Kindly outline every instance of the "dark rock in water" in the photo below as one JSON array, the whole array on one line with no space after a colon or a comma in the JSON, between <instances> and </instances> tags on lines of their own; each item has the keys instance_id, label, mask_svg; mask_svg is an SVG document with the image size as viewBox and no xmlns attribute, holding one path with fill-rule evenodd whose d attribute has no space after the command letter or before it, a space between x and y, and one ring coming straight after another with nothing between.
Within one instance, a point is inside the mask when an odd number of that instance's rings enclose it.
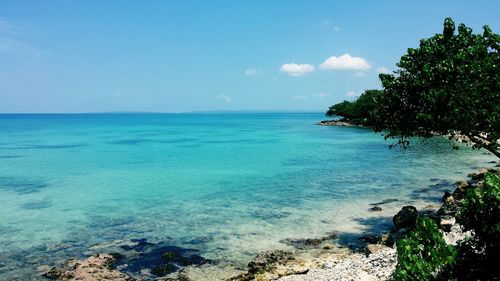
<instances>
[{"instance_id":1,"label":"dark rock in water","mask_svg":"<svg viewBox=\"0 0 500 281\"><path fill-rule=\"evenodd\" d=\"M443 196L442 199L443 202L446 203L453 203L455 199L454 198L452 194L447 191L446 191Z\"/></svg>"},{"instance_id":2,"label":"dark rock in water","mask_svg":"<svg viewBox=\"0 0 500 281\"><path fill-rule=\"evenodd\" d=\"M372 234L364 234L358 239L362 242L368 244L375 244L379 242L379 238Z\"/></svg>"},{"instance_id":3,"label":"dark rock in water","mask_svg":"<svg viewBox=\"0 0 500 281\"><path fill-rule=\"evenodd\" d=\"M398 199L387 199L383 200L379 202L375 203L371 203L370 205L374 206L386 204L398 201Z\"/></svg>"},{"instance_id":4,"label":"dark rock in water","mask_svg":"<svg viewBox=\"0 0 500 281\"><path fill-rule=\"evenodd\" d=\"M114 257L115 261L112 267L131 276L147 280L152 279L170 274L190 265L200 265L213 262L206 259L199 255L199 251L194 249L188 249L169 245L168 241L150 242L145 239L133 239L131 240L117 241L99 245L90 248L87 254L92 254L96 251L109 253Z\"/></svg>"},{"instance_id":5,"label":"dark rock in water","mask_svg":"<svg viewBox=\"0 0 500 281\"><path fill-rule=\"evenodd\" d=\"M417 209L413 206L404 206L393 218L393 222L395 226L397 229L406 228L414 228L416 224L416 221L418 217L418 213Z\"/></svg>"},{"instance_id":6,"label":"dark rock in water","mask_svg":"<svg viewBox=\"0 0 500 281\"><path fill-rule=\"evenodd\" d=\"M374 212L377 211L382 211L382 208L378 206L373 206L375 207L370 208L370 211Z\"/></svg>"},{"instance_id":7,"label":"dark rock in water","mask_svg":"<svg viewBox=\"0 0 500 281\"><path fill-rule=\"evenodd\" d=\"M326 241L330 241L338 238L338 237L337 233L332 233L328 236L326 236L319 238L295 239L291 238L284 239L280 241L280 242L290 246L296 247L294 248L302 250L307 249L318 248L322 243Z\"/></svg>"}]
</instances>

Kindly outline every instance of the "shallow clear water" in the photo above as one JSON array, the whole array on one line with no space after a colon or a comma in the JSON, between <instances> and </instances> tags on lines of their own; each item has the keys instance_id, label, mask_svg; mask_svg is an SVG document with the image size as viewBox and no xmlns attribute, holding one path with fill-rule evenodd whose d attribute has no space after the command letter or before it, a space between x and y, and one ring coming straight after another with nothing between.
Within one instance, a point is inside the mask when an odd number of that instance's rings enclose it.
<instances>
[{"instance_id":1,"label":"shallow clear water","mask_svg":"<svg viewBox=\"0 0 500 281\"><path fill-rule=\"evenodd\" d=\"M102 242L129 238L169 239L173 245L200 249L203 256L244 265L258 250L287 247L279 242L282 238L319 236L333 230L354 233L381 226L370 220L369 204L388 198L401 199L383 209L382 215L392 215L396 209L407 203L422 204L438 199L439 195L417 196L422 188L452 189L450 182L461 179L474 168L495 159L479 151L466 148L452 150L447 140L436 138L423 144L416 143L409 151L390 150L381 136L367 129L315 126L315 122L324 118L321 114L81 114L77 115L0 115L0 279L22 276L29 268L67 256L81 255L87 247ZM53 247L63 247L56 253L46 254Z\"/></svg>"}]
</instances>

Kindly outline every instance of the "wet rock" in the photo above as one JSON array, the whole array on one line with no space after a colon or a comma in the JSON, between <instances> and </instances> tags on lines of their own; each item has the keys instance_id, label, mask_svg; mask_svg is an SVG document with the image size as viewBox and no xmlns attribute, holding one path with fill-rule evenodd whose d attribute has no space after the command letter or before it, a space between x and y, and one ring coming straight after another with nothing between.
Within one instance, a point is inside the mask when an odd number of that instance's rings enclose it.
<instances>
[{"instance_id":1,"label":"wet rock","mask_svg":"<svg viewBox=\"0 0 500 281\"><path fill-rule=\"evenodd\" d=\"M379 240L379 238L374 235L370 234L366 234L362 236L359 239L361 242L369 244L374 244L378 242Z\"/></svg>"},{"instance_id":2,"label":"wet rock","mask_svg":"<svg viewBox=\"0 0 500 281\"><path fill-rule=\"evenodd\" d=\"M99 254L83 260L70 259L65 262L62 268L55 267L49 270L44 276L50 279L57 280L81 280L85 281L104 280L129 281L134 280L133 278L126 274L114 269L111 269L112 264L116 261L114 257L108 254Z\"/></svg>"},{"instance_id":3,"label":"wet rock","mask_svg":"<svg viewBox=\"0 0 500 281\"><path fill-rule=\"evenodd\" d=\"M382 211L382 208L378 206L375 206L369 209L371 212Z\"/></svg>"},{"instance_id":4,"label":"wet rock","mask_svg":"<svg viewBox=\"0 0 500 281\"><path fill-rule=\"evenodd\" d=\"M387 204L398 201L400 200L392 198L390 199L386 199L376 203L372 203L369 205L375 206L380 205Z\"/></svg>"},{"instance_id":5,"label":"wet rock","mask_svg":"<svg viewBox=\"0 0 500 281\"><path fill-rule=\"evenodd\" d=\"M447 191L446 191L443 196L442 199L443 202L446 203L453 203L455 199L454 198L452 194Z\"/></svg>"},{"instance_id":6,"label":"wet rock","mask_svg":"<svg viewBox=\"0 0 500 281\"><path fill-rule=\"evenodd\" d=\"M412 228L416 225L416 221L418 216L418 212L416 208L413 206L405 206L393 217L393 221L394 225L397 229L406 228Z\"/></svg>"},{"instance_id":7,"label":"wet rock","mask_svg":"<svg viewBox=\"0 0 500 281\"><path fill-rule=\"evenodd\" d=\"M145 239L134 239L130 240L126 240L109 242L94 246L87 252L93 252L97 250L113 254L116 260L114 264L115 268L131 276L141 279L153 279L157 277L161 277L178 271L190 265L201 265L213 262L206 259L199 255L199 251L194 249L184 248L169 245L168 242L170 240L150 242Z\"/></svg>"},{"instance_id":8,"label":"wet rock","mask_svg":"<svg viewBox=\"0 0 500 281\"><path fill-rule=\"evenodd\" d=\"M332 240L337 239L338 235L337 233L332 233L327 236L326 236L319 238L307 238L303 239L301 238L299 239L289 238L281 240L280 242L290 246L293 246L294 248L302 250L315 248L319 248L325 244L329 244L328 243L324 243Z\"/></svg>"},{"instance_id":9,"label":"wet rock","mask_svg":"<svg viewBox=\"0 0 500 281\"><path fill-rule=\"evenodd\" d=\"M483 179L486 173L490 171L486 168L479 168L476 172L468 175L470 177L474 180L479 180Z\"/></svg>"}]
</instances>

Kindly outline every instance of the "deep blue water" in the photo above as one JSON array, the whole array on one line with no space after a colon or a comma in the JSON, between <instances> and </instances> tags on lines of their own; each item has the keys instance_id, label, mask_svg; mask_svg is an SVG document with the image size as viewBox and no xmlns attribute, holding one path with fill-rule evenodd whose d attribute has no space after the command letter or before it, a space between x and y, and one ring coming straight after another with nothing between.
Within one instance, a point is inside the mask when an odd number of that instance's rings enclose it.
<instances>
[{"instance_id":1,"label":"deep blue water","mask_svg":"<svg viewBox=\"0 0 500 281\"><path fill-rule=\"evenodd\" d=\"M472 169L495 159L481 152L464 147L453 151L446 139L436 138L421 144L417 143L408 151L391 150L381 136L367 129L315 126L315 122L324 119L320 114L58 114L50 115L0 115L0 279L22 278L36 266L66 257L82 255L87 248L98 243L122 239L167 239L172 245L199 249L206 258L244 264L259 250L287 247L279 242L283 238L317 236L333 230L354 233L364 231L368 226L360 219L374 215L368 212L369 204L388 198L400 199L385 208L381 215L390 215L403 204L428 204L440 196L415 196L423 188L430 188L451 189L450 183L463 178Z\"/></svg>"}]
</instances>

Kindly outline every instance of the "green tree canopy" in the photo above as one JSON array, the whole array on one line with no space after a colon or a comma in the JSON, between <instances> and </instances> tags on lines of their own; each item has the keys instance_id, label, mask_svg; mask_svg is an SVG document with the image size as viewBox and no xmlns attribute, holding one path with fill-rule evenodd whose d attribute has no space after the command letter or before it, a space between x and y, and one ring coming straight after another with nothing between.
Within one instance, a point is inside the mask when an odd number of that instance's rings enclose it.
<instances>
[{"instance_id":1,"label":"green tree canopy","mask_svg":"<svg viewBox=\"0 0 500 281\"><path fill-rule=\"evenodd\" d=\"M331 106L326 113L326 116L337 116L341 117L345 120L356 124L365 125L370 125L373 123L373 119L372 115L376 105L375 101L375 97L382 92L379 90L366 90L362 95L352 102L343 100L345 101Z\"/></svg>"},{"instance_id":2,"label":"green tree canopy","mask_svg":"<svg viewBox=\"0 0 500 281\"><path fill-rule=\"evenodd\" d=\"M436 134L449 135L450 139L462 135L466 136L474 143L474 147L487 149L499 157L500 117L500 58L499 53L500 35L493 33L489 26L483 26L483 34L473 34L471 29L463 24L458 25L458 34L455 30L455 25L451 18L446 18L443 33L421 40L418 48L410 48L397 65L399 69L392 74L379 74L383 87L383 94L376 96L376 107L374 111L374 129L378 132L385 132L385 138L397 138L400 145L408 145L408 138L415 136L428 138Z\"/></svg>"}]
</instances>

